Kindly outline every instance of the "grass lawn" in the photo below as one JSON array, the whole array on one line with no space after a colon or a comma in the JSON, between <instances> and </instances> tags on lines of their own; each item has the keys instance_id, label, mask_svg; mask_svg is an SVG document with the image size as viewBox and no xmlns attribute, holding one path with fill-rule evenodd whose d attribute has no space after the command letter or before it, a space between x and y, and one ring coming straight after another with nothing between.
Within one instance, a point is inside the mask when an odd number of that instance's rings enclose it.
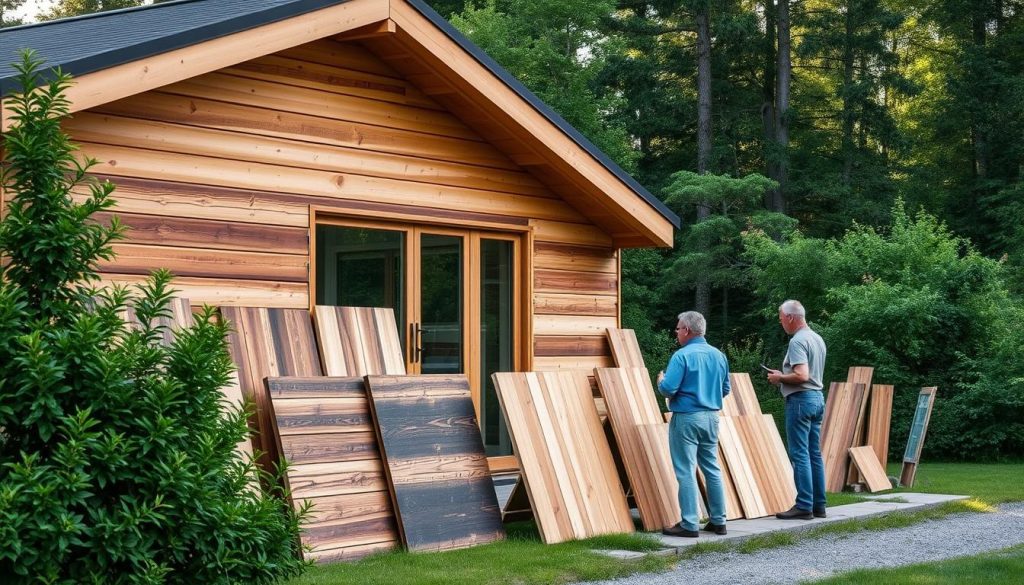
<instances>
[{"instance_id":1,"label":"grass lawn","mask_svg":"<svg viewBox=\"0 0 1024 585\"><path fill-rule=\"evenodd\" d=\"M813 582L817 585L942 585L1009 583L1020 583L1024 572L1024 544L991 553L936 562L911 565L894 569L858 570L845 573L823 580Z\"/></svg>"},{"instance_id":2,"label":"grass lawn","mask_svg":"<svg viewBox=\"0 0 1024 585\"><path fill-rule=\"evenodd\" d=\"M519 585L542 585L604 579L636 573L662 571L675 563L676 557L650 555L634 560L619 560L596 553L593 549L611 549L641 551L657 550L661 545L648 534L618 535L548 546L542 543L533 522L508 525L508 540L475 548L439 553L412 554L399 552L377 555L355 563L316 566L288 585L333 585L337 584L384 585L408 584L423 585L482 585L512 583ZM1000 502L1024 500L1024 463L1004 464L925 463L918 468L915 486L909 490L898 489L884 494L897 498L904 491L969 495L973 499L915 513L895 514L867 520L826 524L814 530L798 534L773 534L738 545L738 550L745 552L791 544L801 540L829 534L895 528L963 511L984 512ZM1022 550L1011 549L1008 559L990 555L963 562L971 566L992 564L991 571L1000 571L1010 562L1020 570ZM891 581L884 570L881 578L862 581L873 583L951 583L955 580L916 581L902 579L895 570ZM863 500L863 494L829 494L829 506L836 506ZM731 545L697 545L687 556L725 549ZM900 465L889 465L889 475L899 475ZM990 569L971 569L971 573L983 574Z\"/></svg>"}]
</instances>

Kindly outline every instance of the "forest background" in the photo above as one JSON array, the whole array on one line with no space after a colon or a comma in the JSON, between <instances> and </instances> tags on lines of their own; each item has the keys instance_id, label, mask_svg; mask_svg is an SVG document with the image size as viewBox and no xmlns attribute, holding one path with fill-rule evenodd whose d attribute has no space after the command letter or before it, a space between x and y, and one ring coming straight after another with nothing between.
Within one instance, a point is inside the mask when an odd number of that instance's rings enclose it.
<instances>
[{"instance_id":1,"label":"forest background","mask_svg":"<svg viewBox=\"0 0 1024 585\"><path fill-rule=\"evenodd\" d=\"M777 322L776 309L785 298L799 298L830 349L825 380L844 380L849 365L874 365L876 382L896 385L891 456L900 457L920 386L939 386L924 457L973 460L1018 459L1024 456L1024 117L1024 0L476 0L428 0L429 4L673 209L684 220L673 249L625 250L622 261L622 326L636 330L650 369L660 369L673 351L675 315L694 308L708 317L708 341L727 351L733 371L752 372L765 411L781 413L782 399L757 373L759 363L780 367L787 339ZM0 0L0 25L17 26L25 18L49 19L146 4L139 0Z\"/></svg>"}]
</instances>

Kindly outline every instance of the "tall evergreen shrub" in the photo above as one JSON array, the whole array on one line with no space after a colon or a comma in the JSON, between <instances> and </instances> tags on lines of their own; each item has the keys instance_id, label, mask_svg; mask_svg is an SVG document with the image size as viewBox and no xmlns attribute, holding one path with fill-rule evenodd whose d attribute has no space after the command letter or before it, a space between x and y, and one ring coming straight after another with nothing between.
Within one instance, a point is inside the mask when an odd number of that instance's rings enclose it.
<instances>
[{"instance_id":1,"label":"tall evergreen shrub","mask_svg":"<svg viewBox=\"0 0 1024 585\"><path fill-rule=\"evenodd\" d=\"M254 489L256 470L236 452L236 444L245 438L245 413L223 401L220 390L228 381L233 367L225 346L226 324L218 323L209 307L197 316L197 325L180 333L171 347L161 347L155 328L127 329L119 315L130 302L144 323L166 312L170 275L159 271L133 293L122 287L96 290L98 261L113 258L111 243L123 233L117 221L105 226L91 219L94 213L111 208L113 185L90 180L86 173L95 161L76 162L75 149L59 125L70 109L64 94L70 79L56 71L52 81L40 87L39 61L27 52L18 66L21 93L8 98L14 126L4 135L5 162L2 179L8 207L0 228L0 350L0 583L247 583L268 583L299 573L304 566L297 556L299 515L287 508L281 496ZM70 196L73 190L89 193L79 204Z\"/></svg>"}]
</instances>

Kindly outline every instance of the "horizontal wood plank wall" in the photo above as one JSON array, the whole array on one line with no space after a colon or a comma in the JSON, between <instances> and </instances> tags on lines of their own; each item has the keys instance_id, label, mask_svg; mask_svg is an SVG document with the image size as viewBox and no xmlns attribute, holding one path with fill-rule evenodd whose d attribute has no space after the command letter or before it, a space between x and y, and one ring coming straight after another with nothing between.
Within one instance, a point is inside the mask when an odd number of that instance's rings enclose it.
<instances>
[{"instance_id":1,"label":"horizontal wood plank wall","mask_svg":"<svg viewBox=\"0 0 1024 585\"><path fill-rule=\"evenodd\" d=\"M360 45L326 40L298 47L77 113L64 125L85 154L99 159L98 177L116 182L117 214L130 229L126 240L117 243L118 258L100 265L106 282L139 282L152 268L166 267L179 276L175 285L196 304L308 308L309 210L351 209L456 220L486 220L533 229L533 283L533 348L539 369L611 365L604 329L619 325L618 253L608 235L473 130ZM109 221L112 214L100 214L99 221Z\"/></svg>"}]
</instances>

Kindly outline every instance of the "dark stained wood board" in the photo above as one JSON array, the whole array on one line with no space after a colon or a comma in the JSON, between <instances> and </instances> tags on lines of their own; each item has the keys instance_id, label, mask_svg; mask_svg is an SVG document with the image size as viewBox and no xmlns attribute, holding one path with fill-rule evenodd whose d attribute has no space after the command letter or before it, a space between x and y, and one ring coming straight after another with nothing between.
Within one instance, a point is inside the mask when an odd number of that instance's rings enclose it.
<instances>
[{"instance_id":1,"label":"dark stained wood board","mask_svg":"<svg viewBox=\"0 0 1024 585\"><path fill-rule=\"evenodd\" d=\"M463 375L384 376L371 375L366 378L372 413L396 514L401 541L411 551L436 551L462 548L504 539L504 528L471 397L468 379Z\"/></svg>"},{"instance_id":2,"label":"dark stained wood board","mask_svg":"<svg viewBox=\"0 0 1024 585\"><path fill-rule=\"evenodd\" d=\"M267 400L276 428L277 449L290 464L285 478L293 503L297 508L307 501L313 504L311 516L302 527L301 540L312 548L309 557L321 562L356 559L371 553L394 548L398 545L397 529L363 378L330 378L269 377L265 380Z\"/></svg>"},{"instance_id":3,"label":"dark stained wood board","mask_svg":"<svg viewBox=\"0 0 1024 585\"><path fill-rule=\"evenodd\" d=\"M285 376L310 377L323 375L308 311L299 309L281 309L225 306L220 308L222 318L228 321L232 329L228 336L228 349L237 367L241 394L245 399L254 401L256 406L254 446L265 454L259 461L270 470L281 455L277 450L276 429L264 391L264 378Z\"/></svg>"},{"instance_id":4,"label":"dark stained wood board","mask_svg":"<svg viewBox=\"0 0 1024 585\"><path fill-rule=\"evenodd\" d=\"M320 344L322 361L328 376L402 375L406 373L403 355L393 310L389 308L319 306L315 307L316 334Z\"/></svg>"},{"instance_id":5,"label":"dark stained wood board","mask_svg":"<svg viewBox=\"0 0 1024 585\"><path fill-rule=\"evenodd\" d=\"M537 523L543 540L549 544L604 534L630 532L634 529L618 474L595 406L586 372L564 370L543 372L496 373L492 375Z\"/></svg>"}]
</instances>

